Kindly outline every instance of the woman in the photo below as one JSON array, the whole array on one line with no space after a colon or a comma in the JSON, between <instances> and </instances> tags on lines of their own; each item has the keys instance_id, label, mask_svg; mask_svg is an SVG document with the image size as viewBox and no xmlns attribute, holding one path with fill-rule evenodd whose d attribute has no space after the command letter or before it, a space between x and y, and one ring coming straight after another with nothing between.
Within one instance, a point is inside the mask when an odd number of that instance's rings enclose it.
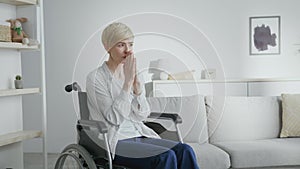
<instances>
[{"instance_id":1,"label":"woman","mask_svg":"<svg viewBox=\"0 0 300 169\"><path fill-rule=\"evenodd\" d=\"M86 88L88 97L88 104L92 120L98 120L105 121L108 126L108 137L109 145L113 158L113 163L126 166L131 168L146 169L198 169L197 163L194 152L190 146L180 143L168 140L161 139L154 131L143 124L143 120L145 120L150 113L150 109L145 96L145 89L136 72L136 60L133 51L134 36L129 27L121 23L112 23L103 30L102 37L102 43L109 55L109 59L98 68L90 73L87 78Z\"/></svg>"}]
</instances>

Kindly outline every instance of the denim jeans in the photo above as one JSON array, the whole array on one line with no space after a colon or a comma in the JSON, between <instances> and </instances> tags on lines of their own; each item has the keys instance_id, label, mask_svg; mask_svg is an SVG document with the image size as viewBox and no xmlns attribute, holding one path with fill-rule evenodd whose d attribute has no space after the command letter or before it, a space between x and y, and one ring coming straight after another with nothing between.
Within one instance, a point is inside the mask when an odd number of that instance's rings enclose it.
<instances>
[{"instance_id":1,"label":"denim jeans","mask_svg":"<svg viewBox=\"0 0 300 169\"><path fill-rule=\"evenodd\" d=\"M142 137L138 137L118 141L116 149L116 154L113 163L124 166L134 169L199 169L194 151L189 145L169 140L162 139L158 139Z\"/></svg>"}]
</instances>

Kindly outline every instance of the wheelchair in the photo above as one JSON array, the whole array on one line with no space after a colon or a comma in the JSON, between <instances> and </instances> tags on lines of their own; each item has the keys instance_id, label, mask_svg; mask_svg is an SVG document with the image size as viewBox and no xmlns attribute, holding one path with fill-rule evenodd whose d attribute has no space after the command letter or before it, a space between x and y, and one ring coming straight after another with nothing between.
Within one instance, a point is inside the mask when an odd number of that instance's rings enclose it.
<instances>
[{"instance_id":1,"label":"wheelchair","mask_svg":"<svg viewBox=\"0 0 300 169\"><path fill-rule=\"evenodd\" d=\"M66 168L79 169L130 169L129 167L113 164L113 162L108 143L107 134L108 129L106 125L101 121L89 120L89 112L87 104L87 96L86 92L83 92L77 82L73 83L65 86L65 92L77 92L79 104L80 118L77 122L76 128L77 130L77 143L71 144L65 147L60 154L57 160L55 165L55 169L62 169ZM182 119L178 114L166 113L151 112L148 119L157 119L172 120L175 125L176 131L169 131L159 123L157 121L149 120L145 121L144 124L151 128L158 134L163 138L183 142L178 128L178 124L182 123ZM99 134L103 135L103 140L99 138Z\"/></svg>"}]
</instances>

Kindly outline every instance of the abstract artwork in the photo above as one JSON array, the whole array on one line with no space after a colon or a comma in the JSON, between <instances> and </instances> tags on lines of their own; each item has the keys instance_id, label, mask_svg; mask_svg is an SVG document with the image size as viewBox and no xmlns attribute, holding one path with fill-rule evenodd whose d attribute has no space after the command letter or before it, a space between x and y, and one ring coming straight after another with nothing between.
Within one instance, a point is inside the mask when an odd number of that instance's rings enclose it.
<instances>
[{"instance_id":1,"label":"abstract artwork","mask_svg":"<svg viewBox=\"0 0 300 169\"><path fill-rule=\"evenodd\" d=\"M280 16L264 16L262 17L250 17L250 47L250 55L273 55L280 54Z\"/></svg>"}]
</instances>

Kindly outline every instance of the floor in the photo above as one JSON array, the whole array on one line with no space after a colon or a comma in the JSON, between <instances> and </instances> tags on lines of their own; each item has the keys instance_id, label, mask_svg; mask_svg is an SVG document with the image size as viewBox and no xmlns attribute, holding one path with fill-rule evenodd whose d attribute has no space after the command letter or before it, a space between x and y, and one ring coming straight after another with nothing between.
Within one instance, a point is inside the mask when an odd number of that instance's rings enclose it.
<instances>
[{"instance_id":1,"label":"floor","mask_svg":"<svg viewBox=\"0 0 300 169\"><path fill-rule=\"evenodd\" d=\"M25 153L24 156L24 169L43 169L43 155L40 153ZM55 163L58 157L58 154L48 154L48 169L54 169Z\"/></svg>"}]
</instances>

